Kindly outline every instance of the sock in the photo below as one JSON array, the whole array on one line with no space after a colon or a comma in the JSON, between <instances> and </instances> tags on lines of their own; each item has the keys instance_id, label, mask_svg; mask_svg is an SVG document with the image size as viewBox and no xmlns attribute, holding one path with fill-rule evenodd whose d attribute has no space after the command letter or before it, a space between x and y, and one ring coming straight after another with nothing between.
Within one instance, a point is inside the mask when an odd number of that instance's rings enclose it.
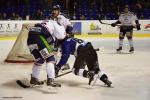
<instances>
[{"instance_id":1,"label":"sock","mask_svg":"<svg viewBox=\"0 0 150 100\"><path fill-rule=\"evenodd\" d=\"M123 45L123 39L119 40L119 47L122 47Z\"/></svg>"},{"instance_id":2,"label":"sock","mask_svg":"<svg viewBox=\"0 0 150 100\"><path fill-rule=\"evenodd\" d=\"M54 64L49 62L47 63L46 64L46 71L49 79L50 78L55 78L55 71Z\"/></svg>"},{"instance_id":3,"label":"sock","mask_svg":"<svg viewBox=\"0 0 150 100\"><path fill-rule=\"evenodd\" d=\"M79 73L78 74L79 76L83 76L84 70L85 69L79 69Z\"/></svg>"},{"instance_id":4,"label":"sock","mask_svg":"<svg viewBox=\"0 0 150 100\"><path fill-rule=\"evenodd\" d=\"M133 47L133 40L131 39L127 40L129 41L130 48Z\"/></svg>"},{"instance_id":5,"label":"sock","mask_svg":"<svg viewBox=\"0 0 150 100\"><path fill-rule=\"evenodd\" d=\"M36 65L34 64L32 68L32 75L33 77L38 79L39 78L40 70L41 70L41 66Z\"/></svg>"},{"instance_id":6,"label":"sock","mask_svg":"<svg viewBox=\"0 0 150 100\"><path fill-rule=\"evenodd\" d=\"M100 80L101 76L105 73L103 73L100 71L99 70L98 77Z\"/></svg>"},{"instance_id":7,"label":"sock","mask_svg":"<svg viewBox=\"0 0 150 100\"><path fill-rule=\"evenodd\" d=\"M75 72L74 71L75 69L72 70L72 71L75 75L81 76L87 78L88 71L84 69L79 69L79 71L76 75Z\"/></svg>"}]
</instances>

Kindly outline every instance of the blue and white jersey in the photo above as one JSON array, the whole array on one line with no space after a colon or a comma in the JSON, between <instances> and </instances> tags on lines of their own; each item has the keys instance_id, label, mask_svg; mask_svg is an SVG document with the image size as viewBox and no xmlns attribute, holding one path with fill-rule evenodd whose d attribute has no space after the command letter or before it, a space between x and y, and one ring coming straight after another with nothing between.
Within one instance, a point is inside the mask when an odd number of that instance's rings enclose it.
<instances>
[{"instance_id":1,"label":"blue and white jersey","mask_svg":"<svg viewBox=\"0 0 150 100\"><path fill-rule=\"evenodd\" d=\"M80 39L72 38L68 38L68 39L64 41L61 45L62 55L60 60L58 64L57 63L57 67L61 68L62 66L66 64L70 56L70 55L74 55L77 56L77 50L79 46L84 46L88 43Z\"/></svg>"}]
</instances>

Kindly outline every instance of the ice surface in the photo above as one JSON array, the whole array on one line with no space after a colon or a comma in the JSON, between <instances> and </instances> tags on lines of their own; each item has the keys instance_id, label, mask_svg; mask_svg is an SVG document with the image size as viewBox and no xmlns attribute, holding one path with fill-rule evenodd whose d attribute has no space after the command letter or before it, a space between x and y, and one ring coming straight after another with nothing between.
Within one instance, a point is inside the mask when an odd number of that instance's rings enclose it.
<instances>
[{"instance_id":1,"label":"ice surface","mask_svg":"<svg viewBox=\"0 0 150 100\"><path fill-rule=\"evenodd\" d=\"M92 87L87 85L88 79L73 75L72 73L62 77L55 79L62 84L62 87L56 89L45 86L28 89L24 89L16 85L15 80L20 79L25 81L29 81L32 67L32 64L12 64L3 62L10 50L13 45L14 40L1 40L0 43L0 96L0 100L56 100L150 100L150 38L146 38L134 39L135 50L134 54L128 54L129 47L128 42L126 39L124 46L123 54L116 54L115 51L118 46L118 38L110 39L103 39L84 39L90 41L94 44L95 48L101 48L98 52L100 67L103 72L108 74L109 78L113 83L113 88L109 88L105 87L103 83L99 81ZM42 71L41 69L40 79L46 79L45 67L43 66ZM74 61L74 57L72 55L68 62L72 66Z\"/></svg>"}]
</instances>

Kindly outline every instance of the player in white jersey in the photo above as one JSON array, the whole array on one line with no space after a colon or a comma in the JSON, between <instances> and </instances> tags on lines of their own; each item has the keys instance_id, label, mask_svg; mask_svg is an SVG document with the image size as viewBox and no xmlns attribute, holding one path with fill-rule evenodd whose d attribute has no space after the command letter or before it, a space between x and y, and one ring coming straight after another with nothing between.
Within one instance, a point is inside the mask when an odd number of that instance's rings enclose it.
<instances>
[{"instance_id":1,"label":"player in white jersey","mask_svg":"<svg viewBox=\"0 0 150 100\"><path fill-rule=\"evenodd\" d=\"M59 24L63 25L66 30L66 33L71 36L73 36L72 32L73 28L73 27L69 19L62 15L60 11L60 6L58 5L54 5L52 9L52 17L51 15L52 19L56 20Z\"/></svg>"},{"instance_id":2,"label":"player in white jersey","mask_svg":"<svg viewBox=\"0 0 150 100\"><path fill-rule=\"evenodd\" d=\"M55 69L54 65L55 63L55 59L53 51L53 44L55 44L57 38L58 39L64 39L66 37L66 33L64 27L60 25L55 21L54 20L50 20L48 21L44 21L41 23L36 23L34 27L30 28L27 41L27 44L29 48L31 53L33 56L35 60L35 62L32 68L32 72L31 77L30 84L39 85L44 84L44 83L38 80L40 72L41 66L44 64L46 64L47 80L47 85L50 86L54 87L58 87L62 86L58 83L54 82L55 74Z\"/></svg>"},{"instance_id":3,"label":"player in white jersey","mask_svg":"<svg viewBox=\"0 0 150 100\"><path fill-rule=\"evenodd\" d=\"M130 12L128 7L126 6L123 13L119 16L119 20L114 23L111 24L112 27L114 27L118 24L120 24L120 28L119 39L119 48L115 50L118 52L121 52L123 44L123 41L125 36L125 34L129 42L130 48L129 52L131 53L134 52L134 48L133 41L132 36L133 38L133 28L135 28L136 26L137 30L140 30L140 25L137 17L134 13Z\"/></svg>"},{"instance_id":4,"label":"player in white jersey","mask_svg":"<svg viewBox=\"0 0 150 100\"><path fill-rule=\"evenodd\" d=\"M73 32L72 34L73 26L70 21L70 19L66 18L60 11L61 9L59 5L54 5L52 8L52 14L51 19L55 20L56 21L61 25L64 26L64 27L66 31L67 37L74 37L74 36ZM71 68L69 66L69 64L65 64L67 65L64 65L63 69L62 67L63 70ZM59 43L61 42L60 40ZM56 58L57 60L57 55Z\"/></svg>"}]
</instances>

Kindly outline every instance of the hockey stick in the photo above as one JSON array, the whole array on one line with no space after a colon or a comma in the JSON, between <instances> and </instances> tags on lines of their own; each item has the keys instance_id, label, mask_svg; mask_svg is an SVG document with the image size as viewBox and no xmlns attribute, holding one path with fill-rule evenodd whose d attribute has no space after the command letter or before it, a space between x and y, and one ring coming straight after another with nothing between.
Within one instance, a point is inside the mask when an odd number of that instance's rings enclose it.
<instances>
[{"instance_id":1,"label":"hockey stick","mask_svg":"<svg viewBox=\"0 0 150 100\"><path fill-rule=\"evenodd\" d=\"M65 73L59 75L54 78L56 78L66 75L72 72L72 71L72 70Z\"/></svg>"},{"instance_id":2,"label":"hockey stick","mask_svg":"<svg viewBox=\"0 0 150 100\"><path fill-rule=\"evenodd\" d=\"M112 24L102 22L101 19L102 19L100 15L98 18L97 16L97 18L101 24L110 25Z\"/></svg>"},{"instance_id":3,"label":"hockey stick","mask_svg":"<svg viewBox=\"0 0 150 100\"><path fill-rule=\"evenodd\" d=\"M21 80L17 80L16 82L20 87L25 88L31 88L35 86L36 85L28 85L24 84ZM72 72L73 71L68 71L68 72L61 74L55 77L56 78L66 75ZM45 80L42 81L43 83L47 81ZM43 85L42 83L41 85Z\"/></svg>"},{"instance_id":4,"label":"hockey stick","mask_svg":"<svg viewBox=\"0 0 150 100\"><path fill-rule=\"evenodd\" d=\"M25 85L21 80L17 80L16 82L20 87L25 88L31 88L31 86L29 85Z\"/></svg>"},{"instance_id":5,"label":"hockey stick","mask_svg":"<svg viewBox=\"0 0 150 100\"><path fill-rule=\"evenodd\" d=\"M99 19L98 17L98 19L101 24L110 25L112 24L102 22L100 17Z\"/></svg>"},{"instance_id":6,"label":"hockey stick","mask_svg":"<svg viewBox=\"0 0 150 100\"><path fill-rule=\"evenodd\" d=\"M101 17L98 17L98 19L101 24L110 25L112 24L102 22ZM119 26L121 25L117 25L115 26Z\"/></svg>"},{"instance_id":7,"label":"hockey stick","mask_svg":"<svg viewBox=\"0 0 150 100\"><path fill-rule=\"evenodd\" d=\"M101 18L99 16L98 19L101 24L110 25L112 24L102 22ZM117 24L116 24L115 26L122 26ZM135 28L137 27L133 25L133 28Z\"/></svg>"}]
</instances>

